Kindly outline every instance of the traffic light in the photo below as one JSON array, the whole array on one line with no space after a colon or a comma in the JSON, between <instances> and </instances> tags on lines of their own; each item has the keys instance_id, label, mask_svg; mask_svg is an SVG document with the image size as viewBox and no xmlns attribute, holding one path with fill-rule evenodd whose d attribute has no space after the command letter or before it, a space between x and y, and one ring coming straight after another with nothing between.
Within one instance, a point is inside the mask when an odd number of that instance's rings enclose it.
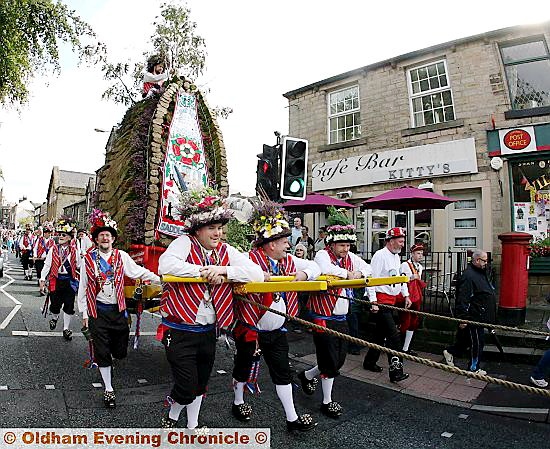
<instances>
[{"instance_id":1,"label":"traffic light","mask_svg":"<svg viewBox=\"0 0 550 449\"><path fill-rule=\"evenodd\" d=\"M293 199L304 200L306 195L307 173L308 147L308 141L303 139L285 136L282 141L282 159L281 170L280 197L284 199Z\"/></svg>"},{"instance_id":2,"label":"traffic light","mask_svg":"<svg viewBox=\"0 0 550 449\"><path fill-rule=\"evenodd\" d=\"M257 179L256 190L259 195L263 191L271 201L279 201L279 189L278 185L279 177L279 148L276 146L263 145L263 154L258 154Z\"/></svg>"}]
</instances>

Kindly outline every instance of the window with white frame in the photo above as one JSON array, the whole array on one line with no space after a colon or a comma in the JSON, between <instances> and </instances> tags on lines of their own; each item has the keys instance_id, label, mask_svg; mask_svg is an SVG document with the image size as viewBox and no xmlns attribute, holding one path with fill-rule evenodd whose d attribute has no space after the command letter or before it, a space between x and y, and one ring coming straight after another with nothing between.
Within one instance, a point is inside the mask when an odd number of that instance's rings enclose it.
<instances>
[{"instance_id":1,"label":"window with white frame","mask_svg":"<svg viewBox=\"0 0 550 449\"><path fill-rule=\"evenodd\" d=\"M353 86L330 93L328 101L328 114L329 144L344 142L353 140L359 138L361 134L360 113L359 86Z\"/></svg>"},{"instance_id":2,"label":"window with white frame","mask_svg":"<svg viewBox=\"0 0 550 449\"><path fill-rule=\"evenodd\" d=\"M413 127L418 127L451 121L455 119L453 100L452 93L448 77L448 72L445 59L425 65L412 68L408 70L408 74L411 114Z\"/></svg>"},{"instance_id":3,"label":"window with white frame","mask_svg":"<svg viewBox=\"0 0 550 449\"><path fill-rule=\"evenodd\" d=\"M525 109L550 105L550 58L548 48L543 37L510 44L501 44L500 50L504 66L512 105L512 109Z\"/></svg>"}]
</instances>

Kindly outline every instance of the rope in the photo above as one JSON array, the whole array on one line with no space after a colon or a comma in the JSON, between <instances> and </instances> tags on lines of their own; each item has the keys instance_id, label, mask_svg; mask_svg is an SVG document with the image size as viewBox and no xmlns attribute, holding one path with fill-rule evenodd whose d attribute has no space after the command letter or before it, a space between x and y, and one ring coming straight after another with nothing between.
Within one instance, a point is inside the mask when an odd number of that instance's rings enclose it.
<instances>
[{"instance_id":1,"label":"rope","mask_svg":"<svg viewBox=\"0 0 550 449\"><path fill-rule=\"evenodd\" d=\"M502 330L550 337L550 333L548 332L512 327L501 325L480 322L464 319L443 316L426 312L417 311L400 307L388 305L389 304L374 303L378 306L401 312L405 312L427 317L454 322L473 325L490 329ZM371 306L374 304L369 301L355 298L351 298L342 295L338 295L329 292L325 293L334 297L343 298Z\"/></svg>"},{"instance_id":2,"label":"rope","mask_svg":"<svg viewBox=\"0 0 550 449\"><path fill-rule=\"evenodd\" d=\"M415 356L388 348L321 326L299 318L290 316L286 313L270 308L264 305L240 296L235 296L240 300L260 308L261 309L284 317L289 320L297 322L305 326L343 339L355 344L373 349L406 359L411 361L453 373L506 387L550 398L550 390L533 387L484 375L454 367L427 359Z\"/></svg>"}]
</instances>

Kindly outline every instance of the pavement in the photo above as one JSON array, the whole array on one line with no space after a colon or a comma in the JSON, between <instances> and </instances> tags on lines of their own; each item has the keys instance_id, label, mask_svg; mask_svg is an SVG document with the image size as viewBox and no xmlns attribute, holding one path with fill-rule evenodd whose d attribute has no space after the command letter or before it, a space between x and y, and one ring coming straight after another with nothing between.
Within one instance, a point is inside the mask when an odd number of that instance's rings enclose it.
<instances>
[{"instance_id":1,"label":"pavement","mask_svg":"<svg viewBox=\"0 0 550 449\"><path fill-rule=\"evenodd\" d=\"M441 370L436 368L409 361L404 361L404 371L410 375L408 379L398 383L389 382L387 357L381 355L378 364L383 368L383 372L377 373L365 370L362 365L367 349L362 349L360 355L348 354L346 361L340 372L344 376L362 382L378 386L404 394L448 405L534 421L550 423L550 397L525 392L490 383ZM493 357L482 364L488 376L516 383L532 386L529 381L533 365L506 360L499 360ZM311 366L316 365L315 349L304 341L303 354L293 357L296 361ZM445 363L443 355L419 351L417 356L441 363ZM310 334L299 329L297 336L289 336L292 342L291 350L297 346L299 341L310 338ZM456 367L465 369L468 360L455 358ZM293 329L290 334L296 333Z\"/></svg>"}]
</instances>

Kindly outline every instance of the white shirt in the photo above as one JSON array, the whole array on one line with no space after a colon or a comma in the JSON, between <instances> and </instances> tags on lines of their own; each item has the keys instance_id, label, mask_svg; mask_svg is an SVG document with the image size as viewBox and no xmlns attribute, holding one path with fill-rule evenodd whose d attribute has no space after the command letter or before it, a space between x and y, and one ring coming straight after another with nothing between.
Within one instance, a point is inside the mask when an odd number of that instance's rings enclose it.
<instances>
[{"instance_id":1,"label":"white shirt","mask_svg":"<svg viewBox=\"0 0 550 449\"><path fill-rule=\"evenodd\" d=\"M276 314L269 311L266 311L256 325L257 329L265 331L270 331L279 329L284 325L285 317ZM305 272L307 276L307 280L314 280L320 276L321 272L320 268L314 261L298 258L292 255L291 256L296 267L296 271L301 271ZM278 302L273 301L269 307L285 314L287 310L285 301L281 298ZM278 262L270 258L269 257L269 261Z\"/></svg>"},{"instance_id":2,"label":"white shirt","mask_svg":"<svg viewBox=\"0 0 550 449\"><path fill-rule=\"evenodd\" d=\"M412 280L413 273L409 266L408 261L406 261L401 264L400 273L407 276ZM423 267L420 263L411 261L409 260L415 267L421 279L422 275Z\"/></svg>"},{"instance_id":3,"label":"white shirt","mask_svg":"<svg viewBox=\"0 0 550 449\"><path fill-rule=\"evenodd\" d=\"M189 263L186 260L189 255L191 248L191 241L187 235L182 235L172 242L164 253L159 257L159 275L168 274L181 277L200 277L200 270L205 265L197 265ZM262 282L264 278L261 268L250 260L246 256L230 245L227 245L227 251L230 265L226 267L228 280L235 282ZM206 305L209 301L210 297L207 289L203 300L200 302L196 320L196 324L206 325L214 323L216 319L214 308L210 305ZM205 251L209 256L211 251Z\"/></svg>"},{"instance_id":4,"label":"white shirt","mask_svg":"<svg viewBox=\"0 0 550 449\"><path fill-rule=\"evenodd\" d=\"M52 250L55 245L48 250L45 260L43 269L41 273L40 281L45 281L48 276L49 275L52 263L53 254ZM59 270L59 274L67 274L67 272L63 262L65 262L61 259L61 264ZM70 256L70 244L67 244L66 248L68 248L69 252L69 258ZM77 261L77 269L78 267L78 259ZM61 252L60 255L61 258Z\"/></svg>"},{"instance_id":5,"label":"white shirt","mask_svg":"<svg viewBox=\"0 0 550 449\"><path fill-rule=\"evenodd\" d=\"M50 236L50 238L40 237L41 238L36 238L36 239L33 246L33 256L34 258L38 258L38 246L40 242L41 239L44 238L44 243L46 247L45 252L46 253L43 253L47 255L49 242L53 240ZM42 258L39 259L45 259L43 258L47 257L44 254Z\"/></svg>"},{"instance_id":6,"label":"white shirt","mask_svg":"<svg viewBox=\"0 0 550 449\"><path fill-rule=\"evenodd\" d=\"M375 277L386 277L399 276L401 272L401 262L399 254L392 254L386 246L376 252L371 260L372 276ZM398 295L400 293L405 297L409 297L407 283L400 284L377 286L368 291L369 300L372 302L376 302L376 292L379 292L394 296Z\"/></svg>"},{"instance_id":7,"label":"white shirt","mask_svg":"<svg viewBox=\"0 0 550 449\"><path fill-rule=\"evenodd\" d=\"M347 279L349 271L342 267L333 264L329 254L325 249L318 251L314 259L314 260L320 267L322 274L337 276L344 279ZM348 253L352 263L352 271L360 271L363 277L366 278L372 275L372 270L370 265L365 262L362 258L353 253ZM347 315L349 308L349 300L344 298L338 298L332 313L335 315ZM368 291L372 290L374 293L374 287L367 287Z\"/></svg>"},{"instance_id":8,"label":"white shirt","mask_svg":"<svg viewBox=\"0 0 550 449\"><path fill-rule=\"evenodd\" d=\"M20 250L32 250L34 242L34 237L33 235L27 236L27 239L29 243L26 247L24 244L25 235L22 235L19 240L19 244Z\"/></svg>"},{"instance_id":9,"label":"white shirt","mask_svg":"<svg viewBox=\"0 0 550 449\"><path fill-rule=\"evenodd\" d=\"M156 284L160 284L160 278L156 274L145 268L137 264L126 252L119 250L122 260L124 275L132 279L142 279ZM83 315L84 319L88 318L86 291L88 281L87 277L86 270L82 269L80 273L80 280L78 294L78 306L79 310ZM97 293L97 301L106 304L116 304L117 300L116 293L113 284L106 285ZM107 261L111 257L112 251L105 253L98 251L99 256ZM98 275L96 266L96 276ZM50 255L51 250L48 255Z\"/></svg>"},{"instance_id":10,"label":"white shirt","mask_svg":"<svg viewBox=\"0 0 550 449\"><path fill-rule=\"evenodd\" d=\"M77 237L76 242L76 244L77 252L81 263L89 248L93 247L93 243L91 239L86 235L83 236L83 237L79 239Z\"/></svg>"}]
</instances>

